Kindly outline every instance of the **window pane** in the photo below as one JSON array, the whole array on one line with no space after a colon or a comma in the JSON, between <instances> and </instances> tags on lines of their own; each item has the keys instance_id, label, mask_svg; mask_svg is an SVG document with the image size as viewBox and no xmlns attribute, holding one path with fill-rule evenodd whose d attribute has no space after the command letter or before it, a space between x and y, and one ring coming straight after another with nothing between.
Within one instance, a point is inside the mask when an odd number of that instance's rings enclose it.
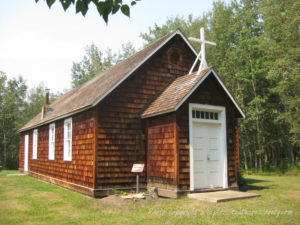
<instances>
[{"instance_id":1,"label":"window pane","mask_svg":"<svg viewBox=\"0 0 300 225\"><path fill-rule=\"evenodd\" d=\"M218 120L218 113L216 111L215 116L215 120Z\"/></svg>"},{"instance_id":2,"label":"window pane","mask_svg":"<svg viewBox=\"0 0 300 225\"><path fill-rule=\"evenodd\" d=\"M210 119L213 120L214 118L214 113L212 112L210 112Z\"/></svg>"},{"instance_id":3,"label":"window pane","mask_svg":"<svg viewBox=\"0 0 300 225\"><path fill-rule=\"evenodd\" d=\"M71 141L69 140L68 139L67 143L68 157L72 156L71 155Z\"/></svg>"},{"instance_id":4,"label":"window pane","mask_svg":"<svg viewBox=\"0 0 300 225\"><path fill-rule=\"evenodd\" d=\"M64 160L66 160L68 161L72 160L72 120L70 119L66 119L64 123Z\"/></svg>"},{"instance_id":5,"label":"window pane","mask_svg":"<svg viewBox=\"0 0 300 225\"><path fill-rule=\"evenodd\" d=\"M209 119L209 112L205 112L205 119Z\"/></svg>"},{"instance_id":6,"label":"window pane","mask_svg":"<svg viewBox=\"0 0 300 225\"><path fill-rule=\"evenodd\" d=\"M200 118L200 111L196 111L196 118Z\"/></svg>"},{"instance_id":7,"label":"window pane","mask_svg":"<svg viewBox=\"0 0 300 225\"><path fill-rule=\"evenodd\" d=\"M195 110L192 110L192 118L195 118Z\"/></svg>"},{"instance_id":8,"label":"window pane","mask_svg":"<svg viewBox=\"0 0 300 225\"><path fill-rule=\"evenodd\" d=\"M201 112L201 119L205 119L204 118L205 113L202 111Z\"/></svg>"}]
</instances>

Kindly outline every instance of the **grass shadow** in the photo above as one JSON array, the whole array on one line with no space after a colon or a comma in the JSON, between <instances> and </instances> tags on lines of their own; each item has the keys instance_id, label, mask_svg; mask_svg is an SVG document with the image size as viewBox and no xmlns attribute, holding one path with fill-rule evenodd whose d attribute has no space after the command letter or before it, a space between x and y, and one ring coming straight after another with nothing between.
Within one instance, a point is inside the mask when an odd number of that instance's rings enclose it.
<instances>
[{"instance_id":1,"label":"grass shadow","mask_svg":"<svg viewBox=\"0 0 300 225\"><path fill-rule=\"evenodd\" d=\"M261 190L270 189L270 187L268 186L264 186L248 185L244 185L239 187L239 191L246 192L250 190Z\"/></svg>"},{"instance_id":2,"label":"grass shadow","mask_svg":"<svg viewBox=\"0 0 300 225\"><path fill-rule=\"evenodd\" d=\"M270 187L269 186L255 185L263 182L270 182L265 180L255 179L243 178L243 182L244 183L240 184L239 190L245 192L251 190L259 190L270 189Z\"/></svg>"},{"instance_id":3,"label":"grass shadow","mask_svg":"<svg viewBox=\"0 0 300 225\"><path fill-rule=\"evenodd\" d=\"M251 185L252 184L264 182L270 182L265 180L253 179L245 178L247 182L247 184Z\"/></svg>"}]
</instances>

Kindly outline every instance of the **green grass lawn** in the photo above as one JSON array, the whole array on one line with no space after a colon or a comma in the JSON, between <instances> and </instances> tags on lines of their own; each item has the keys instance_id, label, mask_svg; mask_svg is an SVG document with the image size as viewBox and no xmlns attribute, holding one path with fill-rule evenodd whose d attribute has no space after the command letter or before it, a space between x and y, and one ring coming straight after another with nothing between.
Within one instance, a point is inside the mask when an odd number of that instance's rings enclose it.
<instances>
[{"instance_id":1,"label":"green grass lawn","mask_svg":"<svg viewBox=\"0 0 300 225\"><path fill-rule=\"evenodd\" d=\"M0 174L0 224L269 224L300 224L300 176L267 176L247 175L246 177L254 189L249 192L259 193L263 196L257 198L218 203L209 203L185 198L175 199L168 199L164 198L141 200L136 201L132 200L117 200L120 198L114 197L99 199L94 199L27 176L6 176L10 174L18 173L18 171L2 171Z\"/></svg>"}]
</instances>

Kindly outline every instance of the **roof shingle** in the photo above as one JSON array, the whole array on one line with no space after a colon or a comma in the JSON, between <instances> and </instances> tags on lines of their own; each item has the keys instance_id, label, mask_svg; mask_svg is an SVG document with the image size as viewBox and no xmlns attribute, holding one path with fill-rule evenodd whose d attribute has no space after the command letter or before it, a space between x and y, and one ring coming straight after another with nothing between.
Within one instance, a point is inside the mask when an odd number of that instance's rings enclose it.
<instances>
[{"instance_id":1,"label":"roof shingle","mask_svg":"<svg viewBox=\"0 0 300 225\"><path fill-rule=\"evenodd\" d=\"M176 110L176 106L183 100L185 96L187 96L189 92L193 89L195 85L199 83L208 72L210 72L211 68L212 67L210 67L201 71L199 75L195 73L179 77L172 82L147 108L140 117L145 118L165 113L171 112Z\"/></svg>"},{"instance_id":2,"label":"roof shingle","mask_svg":"<svg viewBox=\"0 0 300 225\"><path fill-rule=\"evenodd\" d=\"M41 119L41 112L21 128L19 131L20 132L39 126L43 124L49 123L58 119L66 117L71 114L90 108L94 106L108 94L117 86L131 74L141 65L153 54L158 50L159 50L162 45L176 34L181 33L178 29L162 38L125 60L121 62L109 69L101 73L93 78L82 85L68 92L62 96L49 106L53 109L45 115L43 119Z\"/></svg>"}]
</instances>

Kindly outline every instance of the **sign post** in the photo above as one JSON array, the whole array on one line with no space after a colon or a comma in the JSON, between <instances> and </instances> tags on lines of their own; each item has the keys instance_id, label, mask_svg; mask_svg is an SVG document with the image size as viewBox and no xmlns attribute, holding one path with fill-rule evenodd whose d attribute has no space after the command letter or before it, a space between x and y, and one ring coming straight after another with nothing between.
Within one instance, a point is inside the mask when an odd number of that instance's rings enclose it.
<instances>
[{"instance_id":1,"label":"sign post","mask_svg":"<svg viewBox=\"0 0 300 225\"><path fill-rule=\"evenodd\" d=\"M144 168L144 164L133 164L132 170L131 171L132 173L136 173L136 193L140 192L139 191L139 174L143 172Z\"/></svg>"}]
</instances>

